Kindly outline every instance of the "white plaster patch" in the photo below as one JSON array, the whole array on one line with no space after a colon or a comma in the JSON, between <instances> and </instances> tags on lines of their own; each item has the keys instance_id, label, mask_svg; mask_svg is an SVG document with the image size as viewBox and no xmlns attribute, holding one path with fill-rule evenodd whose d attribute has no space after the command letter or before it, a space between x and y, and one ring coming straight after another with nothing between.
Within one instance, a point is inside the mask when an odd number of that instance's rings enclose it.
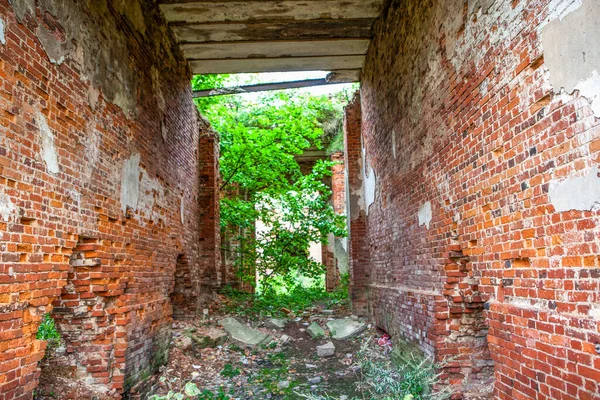
<instances>
[{"instance_id":1,"label":"white plaster patch","mask_svg":"<svg viewBox=\"0 0 600 400\"><path fill-rule=\"evenodd\" d=\"M393 156L396 161L397 158L396 139L396 132L394 129L392 132L392 150Z\"/></svg>"},{"instance_id":2,"label":"white plaster patch","mask_svg":"<svg viewBox=\"0 0 600 400\"><path fill-rule=\"evenodd\" d=\"M139 197L139 193L140 179L139 180L140 168L139 166L140 158L139 152L130 156L130 158L125 161L122 172L121 191L121 210L126 214L128 206L136 211Z\"/></svg>"},{"instance_id":3,"label":"white plaster patch","mask_svg":"<svg viewBox=\"0 0 600 400\"><path fill-rule=\"evenodd\" d=\"M93 112L95 110L99 100L100 94L100 89L95 87L94 86L90 84L87 94L88 103Z\"/></svg>"},{"instance_id":4,"label":"white plaster patch","mask_svg":"<svg viewBox=\"0 0 600 400\"><path fill-rule=\"evenodd\" d=\"M362 170L364 199L365 205L365 209L367 216L369 211L370 206L374 203L375 199L376 189L376 179L375 172L366 159L366 149L363 147L362 151L363 155L363 166Z\"/></svg>"},{"instance_id":5,"label":"white plaster patch","mask_svg":"<svg viewBox=\"0 0 600 400\"><path fill-rule=\"evenodd\" d=\"M586 98L587 98L595 115L600 118L600 77L598 74L597 70L594 70L591 77L585 80L578 83L575 89L579 90L580 94Z\"/></svg>"},{"instance_id":6,"label":"white plaster patch","mask_svg":"<svg viewBox=\"0 0 600 400\"><path fill-rule=\"evenodd\" d=\"M3 46L4 45L6 44L5 31L5 26L4 22L0 17L0 42Z\"/></svg>"},{"instance_id":7,"label":"white plaster patch","mask_svg":"<svg viewBox=\"0 0 600 400\"><path fill-rule=\"evenodd\" d=\"M137 205L137 209L140 213L140 214L157 223L160 221L163 216L164 210L168 209L169 205L165 195L165 190L158 178L151 177L144 169L140 169L141 177L141 181L139 187L139 195Z\"/></svg>"},{"instance_id":8,"label":"white plaster patch","mask_svg":"<svg viewBox=\"0 0 600 400\"><path fill-rule=\"evenodd\" d=\"M426 226L427 229L429 229L432 218L432 209L431 202L426 202L419 208L418 213L418 218L419 226Z\"/></svg>"},{"instance_id":9,"label":"white plaster patch","mask_svg":"<svg viewBox=\"0 0 600 400\"><path fill-rule=\"evenodd\" d=\"M9 196L4 193L0 193L0 216L4 222L9 222L12 216L16 215L17 208L12 202Z\"/></svg>"},{"instance_id":10,"label":"white plaster patch","mask_svg":"<svg viewBox=\"0 0 600 400\"><path fill-rule=\"evenodd\" d=\"M554 206L557 212L570 211L568 210L590 211L600 210L600 179L598 176L600 169L596 167L590 170L587 175L580 177L570 177L561 181L552 181L549 186L549 195L551 204Z\"/></svg>"},{"instance_id":11,"label":"white plaster patch","mask_svg":"<svg viewBox=\"0 0 600 400\"><path fill-rule=\"evenodd\" d=\"M185 222L185 201L184 196L181 197L180 208L180 219L182 224L186 223Z\"/></svg>"},{"instance_id":12,"label":"white plaster patch","mask_svg":"<svg viewBox=\"0 0 600 400\"><path fill-rule=\"evenodd\" d=\"M553 20L557 18L561 20L574 11L581 7L583 0L554 0L547 6L549 10L551 10L546 20L548 21Z\"/></svg>"},{"instance_id":13,"label":"white plaster patch","mask_svg":"<svg viewBox=\"0 0 600 400\"><path fill-rule=\"evenodd\" d=\"M595 115L600 118L600 77L597 69L600 64L600 44L597 39L600 34L600 26L597 22L600 17L600 9L597 5L595 0L565 0L554 5L554 11L548 18L542 29L542 42L544 50L544 61L549 73L549 81L555 93L559 94L563 88L567 94L572 94L577 89L589 102Z\"/></svg>"},{"instance_id":14,"label":"white plaster patch","mask_svg":"<svg viewBox=\"0 0 600 400\"><path fill-rule=\"evenodd\" d=\"M594 307L592 307L589 312L589 316L593 319L599 321L600 321L600 305Z\"/></svg>"},{"instance_id":15,"label":"white plaster patch","mask_svg":"<svg viewBox=\"0 0 600 400\"><path fill-rule=\"evenodd\" d=\"M59 172L59 167L57 154L56 149L54 143L54 137L53 133L49 127L46 119L43 113L39 112L37 114L37 121L40 132L41 138L41 143L42 157L47 167L48 173L55 174Z\"/></svg>"}]
</instances>

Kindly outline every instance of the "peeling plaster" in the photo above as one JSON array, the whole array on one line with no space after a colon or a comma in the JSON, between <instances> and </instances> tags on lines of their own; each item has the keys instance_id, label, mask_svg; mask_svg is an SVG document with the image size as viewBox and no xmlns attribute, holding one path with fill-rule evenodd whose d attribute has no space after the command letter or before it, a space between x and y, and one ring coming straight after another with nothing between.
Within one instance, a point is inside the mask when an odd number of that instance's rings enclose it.
<instances>
[{"instance_id":1,"label":"peeling plaster","mask_svg":"<svg viewBox=\"0 0 600 400\"><path fill-rule=\"evenodd\" d=\"M121 209L126 215L128 207L136 211L139 197L140 176L140 169L139 165L140 161L140 157L139 152L130 156L130 158L125 161L122 172L121 195Z\"/></svg>"},{"instance_id":2,"label":"peeling plaster","mask_svg":"<svg viewBox=\"0 0 600 400\"><path fill-rule=\"evenodd\" d=\"M161 136L164 142L166 142L168 138L168 130L164 121L164 118L161 122Z\"/></svg>"},{"instance_id":3,"label":"peeling plaster","mask_svg":"<svg viewBox=\"0 0 600 400\"><path fill-rule=\"evenodd\" d=\"M362 152L363 160L362 173L363 187L363 191L364 199L363 197L364 208L368 216L370 206L374 203L375 199L376 189L376 178L375 173L373 169L370 165L366 158L366 150L363 146Z\"/></svg>"},{"instance_id":4,"label":"peeling plaster","mask_svg":"<svg viewBox=\"0 0 600 400\"><path fill-rule=\"evenodd\" d=\"M443 2L443 6L438 8L439 15L437 19L443 21L443 28L446 38L446 50L448 59L452 59L454 55L456 46L456 37L458 32L464 21L463 18L464 0L451 0Z\"/></svg>"},{"instance_id":5,"label":"peeling plaster","mask_svg":"<svg viewBox=\"0 0 600 400\"><path fill-rule=\"evenodd\" d=\"M17 208L12 202L9 196L2 192L0 192L0 215L4 222L9 222L12 216L16 215Z\"/></svg>"},{"instance_id":6,"label":"peeling plaster","mask_svg":"<svg viewBox=\"0 0 600 400\"><path fill-rule=\"evenodd\" d=\"M67 41L63 42L57 40L56 36L43 25L39 25L36 30L36 35L44 48L49 59L54 64L59 65L63 63L71 52L73 48L73 44Z\"/></svg>"},{"instance_id":7,"label":"peeling plaster","mask_svg":"<svg viewBox=\"0 0 600 400\"><path fill-rule=\"evenodd\" d=\"M5 26L4 22L0 17L0 42L3 46L4 45L6 44L5 31Z\"/></svg>"},{"instance_id":8,"label":"peeling plaster","mask_svg":"<svg viewBox=\"0 0 600 400\"><path fill-rule=\"evenodd\" d=\"M11 2L14 10L17 21L22 22L26 14L28 13L33 16L35 16L35 0L12 0Z\"/></svg>"},{"instance_id":9,"label":"peeling plaster","mask_svg":"<svg viewBox=\"0 0 600 400\"><path fill-rule=\"evenodd\" d=\"M180 219L182 224L186 223L185 222L185 201L184 196L181 197L180 206Z\"/></svg>"},{"instance_id":10,"label":"peeling plaster","mask_svg":"<svg viewBox=\"0 0 600 400\"><path fill-rule=\"evenodd\" d=\"M589 314L590 318L591 318L597 321L600 321L600 305L598 305L591 308L590 309Z\"/></svg>"},{"instance_id":11,"label":"peeling plaster","mask_svg":"<svg viewBox=\"0 0 600 400\"><path fill-rule=\"evenodd\" d=\"M469 0L468 3L468 9L469 15L473 14L474 12L478 12L480 9L483 14L487 13L493 4L494 4L495 0Z\"/></svg>"},{"instance_id":12,"label":"peeling plaster","mask_svg":"<svg viewBox=\"0 0 600 400\"><path fill-rule=\"evenodd\" d=\"M38 111L37 116L37 123L39 128L41 139L41 154L43 159L46 164L49 173L54 174L58 173L59 171L58 157L54 143L54 137L53 133L49 127L45 115Z\"/></svg>"},{"instance_id":13,"label":"peeling plaster","mask_svg":"<svg viewBox=\"0 0 600 400\"><path fill-rule=\"evenodd\" d=\"M166 210L170 207L166 199L165 190L159 179L152 177L142 168L140 168L141 180L139 187L139 195L137 205L137 209L141 215L157 223L160 221L163 216L160 210Z\"/></svg>"},{"instance_id":14,"label":"peeling plaster","mask_svg":"<svg viewBox=\"0 0 600 400\"><path fill-rule=\"evenodd\" d=\"M419 226L426 226L427 229L429 229L432 218L432 209L431 202L426 202L419 208L418 213L418 218Z\"/></svg>"},{"instance_id":15,"label":"peeling plaster","mask_svg":"<svg viewBox=\"0 0 600 400\"><path fill-rule=\"evenodd\" d=\"M88 103L92 111L95 111L97 105L99 100L100 94L100 90L94 86L90 85L87 95Z\"/></svg>"},{"instance_id":16,"label":"peeling plaster","mask_svg":"<svg viewBox=\"0 0 600 400\"><path fill-rule=\"evenodd\" d=\"M337 267L340 274L347 274L349 271L349 263L347 251L347 238L335 238L334 243L334 254L337 261Z\"/></svg>"},{"instance_id":17,"label":"peeling plaster","mask_svg":"<svg viewBox=\"0 0 600 400\"><path fill-rule=\"evenodd\" d=\"M570 211L568 210L591 211L600 210L600 168L596 167L590 170L587 175L579 177L570 177L561 181L552 181L549 186L549 195L551 204L553 205L557 212Z\"/></svg>"},{"instance_id":18,"label":"peeling plaster","mask_svg":"<svg viewBox=\"0 0 600 400\"><path fill-rule=\"evenodd\" d=\"M550 82L556 94L563 89L571 95L576 89L589 101L596 116L600 118L600 77L597 69L600 64L600 43L598 39L600 35L600 7L592 0L565 2L558 6L554 14L555 18L545 25L542 30L542 39L545 63L549 71Z\"/></svg>"},{"instance_id":19,"label":"peeling plaster","mask_svg":"<svg viewBox=\"0 0 600 400\"><path fill-rule=\"evenodd\" d=\"M87 131L89 134L85 136L82 140L82 145L83 143L86 159L86 163L84 167L84 170L88 180L91 180L93 174L96 169L96 165L100 159L100 151L101 139L102 135L94 129L94 123L90 121L87 127Z\"/></svg>"},{"instance_id":20,"label":"peeling plaster","mask_svg":"<svg viewBox=\"0 0 600 400\"><path fill-rule=\"evenodd\" d=\"M392 132L392 151L394 159L395 161L397 158L396 139L396 132L394 129Z\"/></svg>"},{"instance_id":21,"label":"peeling plaster","mask_svg":"<svg viewBox=\"0 0 600 400\"><path fill-rule=\"evenodd\" d=\"M146 31L146 25L139 0L129 1L124 0L102 1L90 1L86 4L90 11L85 13L75 0L56 1L52 0L13 0L13 6L17 18L21 23L27 13L34 19L47 15L54 17L61 36L48 29L44 23L37 23L36 34L50 61L55 64L61 64L69 58L80 65L82 77L88 79L91 85L101 89L105 99L121 108L128 118L135 118L137 111L137 100L140 75L129 63L131 53L127 46L127 37L112 24L113 18L104 18L115 11L131 22L136 29L142 33ZM90 106L94 109L96 105L98 94L88 93ZM98 37L105 37L111 42L111 46L101 46Z\"/></svg>"}]
</instances>

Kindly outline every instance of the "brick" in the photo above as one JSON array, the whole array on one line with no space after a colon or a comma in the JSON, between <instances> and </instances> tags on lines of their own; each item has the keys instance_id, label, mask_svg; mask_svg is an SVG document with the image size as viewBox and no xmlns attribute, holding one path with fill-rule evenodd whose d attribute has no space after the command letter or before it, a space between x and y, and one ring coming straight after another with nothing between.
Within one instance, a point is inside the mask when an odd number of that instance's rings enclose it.
<instances>
[{"instance_id":1,"label":"brick","mask_svg":"<svg viewBox=\"0 0 600 400\"><path fill-rule=\"evenodd\" d=\"M79 2L67 6L68 12L45 9L51 2L35 4L36 12L20 24L9 1L0 1L0 17L7 29L0 62L0 109L8 111L0 115L0 185L16 212L10 215L10 222L0 218L0 255L0 370L7 379L0 380L0 400L30 399L39 379L37 364L44 354L45 344L34 337L43 312L53 310L69 352L86 374L81 381L94 377L97 388L116 387L123 396L137 384L138 377L157 372L156 350L168 347L172 317L170 292L179 291L182 279L189 284L173 306L178 317L192 318L197 310L199 295L219 285L220 236L218 214L218 138L196 111L189 82L190 72L156 4L135 0L143 16L144 29L138 31L125 15L86 9L87 5ZM87 56L83 66L68 53L60 65L52 63L36 33L51 11L56 29L50 37L65 37ZM123 164L134 155L139 155L140 188L138 202L124 214L121 210ZM54 143L58 172L51 170L43 156L41 136L45 123ZM187 268L177 272L178 259L185 259ZM104 7L123 10L111 0ZM86 33L80 37L80 27L85 25Z\"/></svg>"}]
</instances>

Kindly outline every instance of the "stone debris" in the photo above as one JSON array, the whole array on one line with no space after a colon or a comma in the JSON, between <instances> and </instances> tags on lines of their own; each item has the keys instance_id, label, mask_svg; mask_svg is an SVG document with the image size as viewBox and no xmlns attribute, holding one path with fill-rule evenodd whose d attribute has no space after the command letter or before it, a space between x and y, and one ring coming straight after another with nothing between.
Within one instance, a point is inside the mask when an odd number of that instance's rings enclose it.
<instances>
[{"instance_id":1,"label":"stone debris","mask_svg":"<svg viewBox=\"0 0 600 400\"><path fill-rule=\"evenodd\" d=\"M257 330L241 323L234 318L229 317L219 321L220 324L230 336L232 342L242 347L248 347L253 348L262 344L267 345L272 339L272 337Z\"/></svg>"},{"instance_id":2,"label":"stone debris","mask_svg":"<svg viewBox=\"0 0 600 400\"><path fill-rule=\"evenodd\" d=\"M308 326L307 331L313 339L320 339L325 337L325 332L321 326L315 322L314 322Z\"/></svg>"},{"instance_id":3,"label":"stone debris","mask_svg":"<svg viewBox=\"0 0 600 400\"><path fill-rule=\"evenodd\" d=\"M327 322L327 326L331 332L331 336L333 339L342 340L348 339L358 335L364 331L368 327L364 323L350 319L337 319L332 321Z\"/></svg>"},{"instance_id":4,"label":"stone debris","mask_svg":"<svg viewBox=\"0 0 600 400\"><path fill-rule=\"evenodd\" d=\"M213 348L224 345L226 341L228 336L226 332L222 330L215 327L208 327L199 330L186 332L186 336L188 336L192 339L194 348L206 348L210 347Z\"/></svg>"},{"instance_id":5,"label":"stone debris","mask_svg":"<svg viewBox=\"0 0 600 400\"><path fill-rule=\"evenodd\" d=\"M283 319L275 318L270 318L265 321L265 325L267 328L274 329L284 329L287 323L287 320Z\"/></svg>"},{"instance_id":6,"label":"stone debris","mask_svg":"<svg viewBox=\"0 0 600 400\"><path fill-rule=\"evenodd\" d=\"M286 380L284 381L280 381L277 386L278 386L278 389L282 390L286 389L290 387L290 381Z\"/></svg>"},{"instance_id":7,"label":"stone debris","mask_svg":"<svg viewBox=\"0 0 600 400\"><path fill-rule=\"evenodd\" d=\"M293 339L289 336L284 334L280 337L279 342L283 345L289 344L292 340Z\"/></svg>"},{"instance_id":8,"label":"stone debris","mask_svg":"<svg viewBox=\"0 0 600 400\"><path fill-rule=\"evenodd\" d=\"M334 345L331 341L323 345L317 346L317 355L320 357L330 357L334 355L335 353L335 347Z\"/></svg>"}]
</instances>

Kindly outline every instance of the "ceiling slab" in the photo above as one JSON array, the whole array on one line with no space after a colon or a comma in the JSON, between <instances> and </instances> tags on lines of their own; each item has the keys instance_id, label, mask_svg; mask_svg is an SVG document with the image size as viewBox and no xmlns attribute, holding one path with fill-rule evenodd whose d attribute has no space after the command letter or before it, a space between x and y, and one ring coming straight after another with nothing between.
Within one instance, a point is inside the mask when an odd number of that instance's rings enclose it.
<instances>
[{"instance_id":1,"label":"ceiling slab","mask_svg":"<svg viewBox=\"0 0 600 400\"><path fill-rule=\"evenodd\" d=\"M191 60L190 64L193 74L238 73L274 72L289 71L309 71L345 69L361 69L366 56L334 56L332 57L308 57L286 58L250 59L210 60Z\"/></svg>"},{"instance_id":2,"label":"ceiling slab","mask_svg":"<svg viewBox=\"0 0 600 400\"><path fill-rule=\"evenodd\" d=\"M366 54L369 44L369 40L343 39L338 40L318 41L307 41L245 42L209 44L184 44L180 46L189 60L208 59L228 59L295 57L327 56L350 55L362 55Z\"/></svg>"},{"instance_id":3,"label":"ceiling slab","mask_svg":"<svg viewBox=\"0 0 600 400\"><path fill-rule=\"evenodd\" d=\"M256 41L322 39L342 38L371 39L371 29L375 19L340 19L333 20L297 21L257 23L238 23L179 25L173 25L172 28L177 38L180 43L228 42L233 41Z\"/></svg>"},{"instance_id":4,"label":"ceiling slab","mask_svg":"<svg viewBox=\"0 0 600 400\"><path fill-rule=\"evenodd\" d=\"M381 11L381 0L362 0L358 1L338 0L305 0L299 1L285 0L283 1L202 1L168 4L164 3L159 6L169 22L173 24L178 24L253 21L302 20L333 19L377 18Z\"/></svg>"},{"instance_id":5,"label":"ceiling slab","mask_svg":"<svg viewBox=\"0 0 600 400\"><path fill-rule=\"evenodd\" d=\"M323 70L351 70L344 75L339 75L341 80L358 79L372 35L372 26L383 10L384 0L250 0L246 1L232 0L159 0L159 4L195 74L273 72Z\"/></svg>"}]
</instances>

